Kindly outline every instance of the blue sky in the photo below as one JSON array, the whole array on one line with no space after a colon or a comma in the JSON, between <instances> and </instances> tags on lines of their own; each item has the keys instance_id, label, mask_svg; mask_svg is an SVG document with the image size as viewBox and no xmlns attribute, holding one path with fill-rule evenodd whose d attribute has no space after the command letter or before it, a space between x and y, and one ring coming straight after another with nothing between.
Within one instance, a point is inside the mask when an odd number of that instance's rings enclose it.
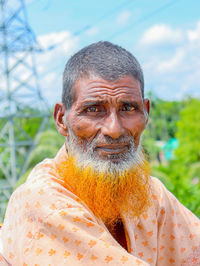
<instances>
[{"instance_id":1,"label":"blue sky","mask_svg":"<svg viewBox=\"0 0 200 266\"><path fill-rule=\"evenodd\" d=\"M188 95L200 96L200 1L196 0L178 0L170 1L164 0L160 1L156 0L103 0L99 1L83 0L27 0L27 10L29 23L36 35L39 43L44 50L53 45L54 49L36 55L37 67L40 78L40 84L44 95L52 105L60 99L62 84L62 74L64 66L69 56L86 45L101 40L107 40L120 45L132 52L137 57L141 64L144 71L146 93L150 90L160 97L169 100L178 100Z\"/></svg>"}]
</instances>

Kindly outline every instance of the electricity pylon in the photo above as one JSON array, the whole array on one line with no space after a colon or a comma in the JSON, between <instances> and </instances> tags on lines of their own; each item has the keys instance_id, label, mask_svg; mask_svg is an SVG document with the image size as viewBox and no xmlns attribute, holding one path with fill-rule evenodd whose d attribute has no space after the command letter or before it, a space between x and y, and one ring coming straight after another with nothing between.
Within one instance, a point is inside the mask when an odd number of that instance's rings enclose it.
<instances>
[{"instance_id":1,"label":"electricity pylon","mask_svg":"<svg viewBox=\"0 0 200 266\"><path fill-rule=\"evenodd\" d=\"M41 51L34 34L32 30L28 24L24 0L0 0L0 179L0 220L7 202L18 178L27 170L29 156L35 145L34 139L37 134L43 130L45 123L49 116L48 106L41 94L38 79L35 62L35 52ZM24 127L24 122L34 118L40 119L39 126L35 132L34 136L30 136L26 131Z\"/></svg>"}]
</instances>

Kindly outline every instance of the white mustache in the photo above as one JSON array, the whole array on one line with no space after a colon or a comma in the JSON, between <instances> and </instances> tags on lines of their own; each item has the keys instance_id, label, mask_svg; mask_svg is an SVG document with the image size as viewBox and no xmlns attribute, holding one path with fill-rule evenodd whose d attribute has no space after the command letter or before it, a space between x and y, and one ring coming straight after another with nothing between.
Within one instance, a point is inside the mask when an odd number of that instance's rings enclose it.
<instances>
[{"instance_id":1,"label":"white mustache","mask_svg":"<svg viewBox=\"0 0 200 266\"><path fill-rule=\"evenodd\" d=\"M144 158L142 148L140 144L136 147L134 142L134 138L129 136L122 136L117 139L113 139L108 136L97 136L90 142L83 144L82 140L81 140L76 136L71 128L69 128L69 135L66 141L66 148L68 153L76 158L76 163L80 168L84 168L89 166L93 168L97 172L102 173L102 172L106 173L110 173L114 176L117 176L117 174L123 173L133 167L144 163ZM101 144L104 145L119 144L122 143L129 143L128 147L129 147L127 152L120 154L112 155L108 155L105 159L99 158L96 152L95 147ZM114 158L119 159L119 163L115 163L110 160Z\"/></svg>"},{"instance_id":2,"label":"white mustache","mask_svg":"<svg viewBox=\"0 0 200 266\"><path fill-rule=\"evenodd\" d=\"M93 140L89 145L88 143L88 146L92 146L94 150L94 148L98 147L96 146L107 145L111 144L113 145L122 144L126 144L128 146L132 146L132 148L135 148L135 142L134 137L126 136L121 136L120 138L116 139L112 139L111 137L107 136L101 137L103 136L99 136L94 139Z\"/></svg>"}]
</instances>

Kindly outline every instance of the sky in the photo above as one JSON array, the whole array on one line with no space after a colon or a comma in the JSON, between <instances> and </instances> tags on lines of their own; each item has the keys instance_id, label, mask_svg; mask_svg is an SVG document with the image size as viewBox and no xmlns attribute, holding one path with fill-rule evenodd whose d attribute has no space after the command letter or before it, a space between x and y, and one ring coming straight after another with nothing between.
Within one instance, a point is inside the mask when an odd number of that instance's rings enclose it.
<instances>
[{"instance_id":1,"label":"sky","mask_svg":"<svg viewBox=\"0 0 200 266\"><path fill-rule=\"evenodd\" d=\"M56 101L60 101L62 88L62 74L65 64L70 56L85 46L98 41L103 40L110 41L123 47L131 52L139 61L144 72L145 84L145 90L146 96L149 91L159 97L168 100L180 100L189 95L196 97L200 96L200 0L150 0L103 0L99 1L85 0L26 0L26 6L29 25L35 33L38 42L44 52L35 54L40 85L43 94L52 106Z\"/></svg>"}]
</instances>

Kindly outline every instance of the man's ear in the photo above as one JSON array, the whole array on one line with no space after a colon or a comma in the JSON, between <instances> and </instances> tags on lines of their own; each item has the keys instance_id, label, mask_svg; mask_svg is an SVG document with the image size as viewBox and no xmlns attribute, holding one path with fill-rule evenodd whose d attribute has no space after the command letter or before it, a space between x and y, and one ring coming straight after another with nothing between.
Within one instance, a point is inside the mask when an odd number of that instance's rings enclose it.
<instances>
[{"instance_id":1,"label":"man's ear","mask_svg":"<svg viewBox=\"0 0 200 266\"><path fill-rule=\"evenodd\" d=\"M148 120L150 112L150 101L147 97L145 100L144 98L144 106L145 116L145 120L146 126L148 124Z\"/></svg>"},{"instance_id":2,"label":"man's ear","mask_svg":"<svg viewBox=\"0 0 200 266\"><path fill-rule=\"evenodd\" d=\"M56 103L55 107L54 108L54 119L56 126L56 127L58 131L61 135L66 136L68 135L68 128L66 122L64 121L64 117L66 109L62 103Z\"/></svg>"}]
</instances>

